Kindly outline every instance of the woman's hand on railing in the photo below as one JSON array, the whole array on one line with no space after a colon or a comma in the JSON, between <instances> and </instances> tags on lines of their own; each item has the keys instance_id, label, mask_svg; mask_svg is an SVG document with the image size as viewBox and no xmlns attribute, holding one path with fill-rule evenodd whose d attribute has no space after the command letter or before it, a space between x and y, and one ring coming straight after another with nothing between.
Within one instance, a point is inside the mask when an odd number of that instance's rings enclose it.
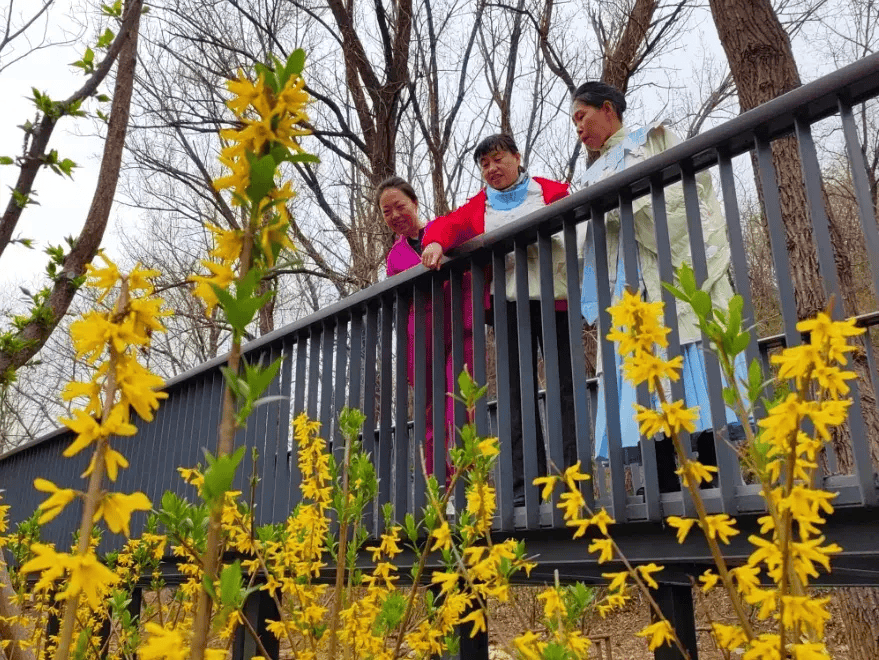
<instances>
[{"instance_id":1,"label":"woman's hand on railing","mask_svg":"<svg viewBox=\"0 0 879 660\"><path fill-rule=\"evenodd\" d=\"M436 242L432 242L423 249L422 256L422 263L425 267L438 270L441 266L442 260L444 254L442 246Z\"/></svg>"}]
</instances>

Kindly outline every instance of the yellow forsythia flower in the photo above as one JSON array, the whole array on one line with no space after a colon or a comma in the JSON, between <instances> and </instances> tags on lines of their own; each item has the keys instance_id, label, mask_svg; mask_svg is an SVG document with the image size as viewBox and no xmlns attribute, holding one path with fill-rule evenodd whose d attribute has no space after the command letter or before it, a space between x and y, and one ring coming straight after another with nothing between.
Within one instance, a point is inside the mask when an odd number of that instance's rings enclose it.
<instances>
[{"instance_id":1,"label":"yellow forsythia flower","mask_svg":"<svg viewBox=\"0 0 879 660\"><path fill-rule=\"evenodd\" d=\"M648 643L648 647L651 651L662 645L674 643L674 634L670 624L667 620L663 619L648 626L635 635L639 637L649 637Z\"/></svg>"},{"instance_id":2,"label":"yellow forsythia flower","mask_svg":"<svg viewBox=\"0 0 879 660\"><path fill-rule=\"evenodd\" d=\"M141 492L136 492L131 494L119 493L106 493L99 502L94 518L95 523L103 517L109 529L115 533L124 533L126 537L130 536L130 521L133 511L138 510L149 511L152 507L149 498Z\"/></svg>"},{"instance_id":3,"label":"yellow forsythia flower","mask_svg":"<svg viewBox=\"0 0 879 660\"><path fill-rule=\"evenodd\" d=\"M53 482L40 478L34 479L34 487L39 491L47 493L52 493L50 497L39 505L38 509L43 512L38 521L40 525L53 519L62 512L65 507L79 495L77 491L70 489L57 487Z\"/></svg>"}]
</instances>

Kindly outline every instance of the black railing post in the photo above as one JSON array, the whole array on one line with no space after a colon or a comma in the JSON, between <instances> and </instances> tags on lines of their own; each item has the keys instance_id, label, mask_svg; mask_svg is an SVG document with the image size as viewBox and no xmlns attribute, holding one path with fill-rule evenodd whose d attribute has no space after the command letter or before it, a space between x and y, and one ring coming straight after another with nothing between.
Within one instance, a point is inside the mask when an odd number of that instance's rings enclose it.
<instances>
[{"instance_id":1,"label":"black railing post","mask_svg":"<svg viewBox=\"0 0 879 660\"><path fill-rule=\"evenodd\" d=\"M459 626L460 641L459 660L489 660L489 638L487 629L488 621L488 617L486 612L486 630L480 631L471 636L473 624Z\"/></svg>"},{"instance_id":2,"label":"black railing post","mask_svg":"<svg viewBox=\"0 0 879 660\"><path fill-rule=\"evenodd\" d=\"M269 620L279 621L280 615L275 600L269 592L261 590L250 595L244 605L243 612L244 616L254 629L261 644L267 655L266 660L277 660L280 656L280 646L278 641L272 633L268 631L267 624ZM250 632L245 625L240 625L236 630L232 650L232 660L247 660L262 653Z\"/></svg>"},{"instance_id":3,"label":"black railing post","mask_svg":"<svg viewBox=\"0 0 879 660\"><path fill-rule=\"evenodd\" d=\"M682 644L689 654L689 660L698 660L697 635L691 585L665 584L661 583L653 595L665 619L671 624ZM667 644L654 649L655 660L683 660L683 656L677 646L672 644Z\"/></svg>"}]
</instances>

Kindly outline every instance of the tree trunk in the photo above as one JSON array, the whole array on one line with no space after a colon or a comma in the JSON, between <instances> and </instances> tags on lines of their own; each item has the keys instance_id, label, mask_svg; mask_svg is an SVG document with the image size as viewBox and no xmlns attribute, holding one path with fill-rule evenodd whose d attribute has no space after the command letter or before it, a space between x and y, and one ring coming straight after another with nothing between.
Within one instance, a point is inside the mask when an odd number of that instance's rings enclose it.
<instances>
[{"instance_id":1,"label":"tree trunk","mask_svg":"<svg viewBox=\"0 0 879 660\"><path fill-rule=\"evenodd\" d=\"M800 86L801 82L788 37L768 0L710 0L711 11L737 87L742 113ZM795 137L775 141L772 148L772 159L776 171L798 314L801 319L811 316L825 307L826 303L820 278L803 182L801 161ZM879 591L872 589L840 589L839 599L844 615L850 660L874 660L879 657L879 643L876 632L879 628ZM826 191L822 191L829 220L831 239L835 247L836 263L844 305L848 313L855 313L855 291L850 260L827 198ZM862 360L853 360L858 375L867 431L874 461L879 453L879 423L869 378ZM833 439L840 467L843 472L851 472L852 462L850 437L839 437Z\"/></svg>"},{"instance_id":2,"label":"tree trunk","mask_svg":"<svg viewBox=\"0 0 879 660\"><path fill-rule=\"evenodd\" d=\"M848 647L847 660L876 660L879 656L879 629L876 622L876 614L879 610L879 589L873 588L853 587L842 590L842 596L839 600L840 609L844 620Z\"/></svg>"}]
</instances>

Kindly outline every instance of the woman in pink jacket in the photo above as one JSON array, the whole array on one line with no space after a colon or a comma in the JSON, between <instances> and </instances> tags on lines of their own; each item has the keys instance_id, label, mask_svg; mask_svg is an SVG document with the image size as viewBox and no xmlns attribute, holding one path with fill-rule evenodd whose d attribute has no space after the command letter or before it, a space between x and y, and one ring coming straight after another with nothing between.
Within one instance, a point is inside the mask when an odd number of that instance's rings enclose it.
<instances>
[{"instance_id":1,"label":"woman in pink jacket","mask_svg":"<svg viewBox=\"0 0 879 660\"><path fill-rule=\"evenodd\" d=\"M380 183L376 190L376 200L387 226L398 236L387 256L387 274L389 278L422 262L422 241L426 227L422 225L418 215L418 198L412 186L402 178L393 176ZM425 461L428 474L433 474L433 442L434 432L432 420L433 401L432 390L432 344L431 311L429 303L425 311L425 337L427 397L425 451ZM455 392L457 379L453 371L450 297L447 283L445 287L444 318L445 393ZM472 371L473 359L472 336L472 304L470 300L470 280L468 272L463 279L463 296L465 303L463 314L463 338L465 363ZM408 327L407 371L409 383L414 386L414 358L415 318L414 309L410 308ZM447 450L454 445L454 400L448 394L445 398L445 421L444 430ZM451 472L451 464L447 457L447 479Z\"/></svg>"}]
</instances>

